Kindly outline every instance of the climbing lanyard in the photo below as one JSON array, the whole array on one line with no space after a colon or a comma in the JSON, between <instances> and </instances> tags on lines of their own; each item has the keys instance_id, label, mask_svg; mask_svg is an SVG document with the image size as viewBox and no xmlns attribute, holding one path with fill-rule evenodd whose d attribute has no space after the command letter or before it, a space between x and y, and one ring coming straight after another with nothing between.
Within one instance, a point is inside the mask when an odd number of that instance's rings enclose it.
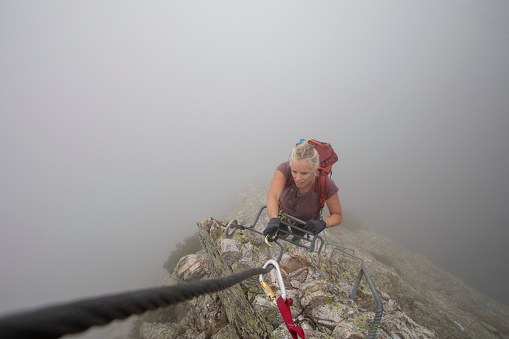
<instances>
[{"instance_id":1,"label":"climbing lanyard","mask_svg":"<svg viewBox=\"0 0 509 339\"><path fill-rule=\"evenodd\" d=\"M305 339L304 330L299 326L295 326L291 313L290 306L292 306L293 302L292 298L287 298L285 302L280 296L277 301L277 305L279 310L286 325L288 330L292 336L293 339L297 339L297 335L304 339Z\"/></svg>"},{"instance_id":2,"label":"climbing lanyard","mask_svg":"<svg viewBox=\"0 0 509 339\"><path fill-rule=\"evenodd\" d=\"M285 323L285 324L293 339L298 339L297 335L304 339L305 339L303 328L299 326L295 326L291 313L290 306L292 306L293 302L292 298L287 298L286 291L284 283L280 269L278 264L275 260L271 259L264 264L263 269L267 269L267 266L272 265L276 270L277 277L281 294L281 296L275 300L276 298L274 293L271 288L263 279L263 274L260 274L259 277L260 282L264 291L269 298L278 308Z\"/></svg>"}]
</instances>

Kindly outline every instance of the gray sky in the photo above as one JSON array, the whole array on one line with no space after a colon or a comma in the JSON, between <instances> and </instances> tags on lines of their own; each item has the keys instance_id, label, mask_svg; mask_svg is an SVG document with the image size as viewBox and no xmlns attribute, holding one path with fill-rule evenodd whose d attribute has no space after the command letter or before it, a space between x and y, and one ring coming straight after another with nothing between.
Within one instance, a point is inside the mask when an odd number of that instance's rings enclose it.
<instances>
[{"instance_id":1,"label":"gray sky","mask_svg":"<svg viewBox=\"0 0 509 339\"><path fill-rule=\"evenodd\" d=\"M250 181L267 181L300 137L330 141L341 157L333 176L339 187L343 208L357 214L365 223L424 255L486 293L509 304L507 259L509 168L509 3L505 1L461 1L382 2L304 1L1 1L0 6L0 264L1 275L0 312L78 297L121 291L150 285L176 241L196 231L195 221L208 216L223 217L243 185Z\"/></svg>"}]
</instances>

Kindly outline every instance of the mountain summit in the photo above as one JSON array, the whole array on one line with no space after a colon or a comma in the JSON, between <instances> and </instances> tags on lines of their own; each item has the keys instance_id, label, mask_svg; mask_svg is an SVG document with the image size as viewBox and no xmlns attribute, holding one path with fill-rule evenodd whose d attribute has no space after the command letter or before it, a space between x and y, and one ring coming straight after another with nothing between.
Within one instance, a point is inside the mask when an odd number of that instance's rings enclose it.
<instances>
[{"instance_id":1,"label":"mountain summit","mask_svg":"<svg viewBox=\"0 0 509 339\"><path fill-rule=\"evenodd\" d=\"M307 338L367 338L375 317L377 307L373 293L363 277L354 299L350 297L360 270L360 261L346 253L328 248L319 254L294 245L286 241L280 241L283 249L268 246L261 235L248 229L225 232L229 221L211 218L197 222L202 250L182 257L165 284L170 284L223 277L252 268L260 268L267 260L281 258L279 264L287 295L294 303L290 309L296 325L302 327ZM375 338L509 338L509 308L471 289L459 279L439 268L422 256L406 250L389 239L362 225L353 216L345 214L343 224L328 230L324 236L350 250L363 260L383 305L383 312ZM139 337L146 339L173 338L173 337L206 339L239 338L291 338L279 310L264 293L258 279L250 278L224 291L200 297L190 301L172 306L139 319ZM249 184L230 211L229 218L243 225L250 225L264 201L264 187ZM263 278L278 295L280 286L274 269ZM263 213L255 228L261 230L268 220Z\"/></svg>"}]
</instances>

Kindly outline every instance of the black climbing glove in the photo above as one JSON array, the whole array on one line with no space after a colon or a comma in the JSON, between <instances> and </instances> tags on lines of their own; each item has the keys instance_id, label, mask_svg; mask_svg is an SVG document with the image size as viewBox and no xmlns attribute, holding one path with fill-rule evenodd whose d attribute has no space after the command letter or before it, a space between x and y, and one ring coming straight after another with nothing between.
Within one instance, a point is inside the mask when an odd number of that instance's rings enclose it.
<instances>
[{"instance_id":1,"label":"black climbing glove","mask_svg":"<svg viewBox=\"0 0 509 339\"><path fill-rule=\"evenodd\" d=\"M326 228L326 222L323 220L317 220L311 219L307 221L303 228L308 231L316 235L318 234Z\"/></svg>"},{"instance_id":2,"label":"black climbing glove","mask_svg":"<svg viewBox=\"0 0 509 339\"><path fill-rule=\"evenodd\" d=\"M279 228L280 220L281 219L275 218L271 218L267 226L264 230L263 233L264 237L267 237L269 234L269 241L273 241L275 240L275 236Z\"/></svg>"}]
</instances>

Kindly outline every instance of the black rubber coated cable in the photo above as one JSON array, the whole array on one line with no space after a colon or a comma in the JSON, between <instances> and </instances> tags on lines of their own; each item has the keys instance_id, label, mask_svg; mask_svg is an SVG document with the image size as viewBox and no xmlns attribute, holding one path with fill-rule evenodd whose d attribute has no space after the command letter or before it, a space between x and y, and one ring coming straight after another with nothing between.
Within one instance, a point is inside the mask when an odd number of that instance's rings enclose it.
<instances>
[{"instance_id":1,"label":"black rubber coated cable","mask_svg":"<svg viewBox=\"0 0 509 339\"><path fill-rule=\"evenodd\" d=\"M34 311L15 314L0 318L0 338L7 339L33 338L40 339L58 338L64 335L82 332L93 326L104 325L118 319L124 319L134 314L140 314L147 311L189 300L202 295L218 292L228 288L252 276L267 273L274 267L270 266L265 269L261 268L251 269L228 276L215 279L198 281L180 285L152 288L81 300L64 304L46 307Z\"/></svg>"}]
</instances>

